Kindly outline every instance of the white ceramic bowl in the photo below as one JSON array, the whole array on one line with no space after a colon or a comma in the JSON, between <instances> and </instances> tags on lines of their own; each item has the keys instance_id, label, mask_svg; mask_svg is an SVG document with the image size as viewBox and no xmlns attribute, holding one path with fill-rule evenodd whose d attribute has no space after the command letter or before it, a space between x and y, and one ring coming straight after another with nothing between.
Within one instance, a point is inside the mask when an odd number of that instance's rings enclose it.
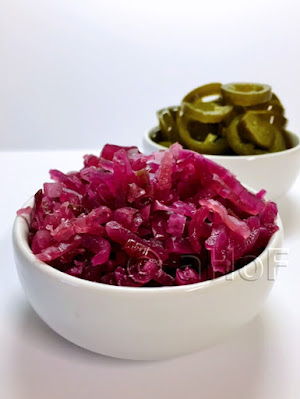
<instances>
[{"instance_id":1,"label":"white ceramic bowl","mask_svg":"<svg viewBox=\"0 0 300 399\"><path fill-rule=\"evenodd\" d=\"M295 134L288 132L290 141L293 147L287 150L270 154L255 155L247 156L213 155L204 155L208 158L220 164L235 174L240 181L256 190L265 189L267 192L267 198L275 200L287 193L297 178L300 166L300 144L299 137ZM150 138L152 133L157 128L153 128L143 136L142 151L147 154L166 148L156 143Z\"/></svg>"},{"instance_id":2,"label":"white ceramic bowl","mask_svg":"<svg viewBox=\"0 0 300 399\"><path fill-rule=\"evenodd\" d=\"M231 332L252 319L258 312L273 286L276 269L275 253L268 250L281 248L283 236L282 225L279 216L277 221L280 228L272 237L266 249L258 258L241 269L230 274L213 280L186 286L151 288L138 288L113 286L87 281L65 274L38 260L32 252L27 242L28 225L24 218L18 216L15 221L13 231L13 239L15 260L20 281L30 303L36 312L46 324L63 337L79 346L98 353L114 357L138 360L161 359L193 352L210 345L223 338Z\"/></svg>"}]
</instances>

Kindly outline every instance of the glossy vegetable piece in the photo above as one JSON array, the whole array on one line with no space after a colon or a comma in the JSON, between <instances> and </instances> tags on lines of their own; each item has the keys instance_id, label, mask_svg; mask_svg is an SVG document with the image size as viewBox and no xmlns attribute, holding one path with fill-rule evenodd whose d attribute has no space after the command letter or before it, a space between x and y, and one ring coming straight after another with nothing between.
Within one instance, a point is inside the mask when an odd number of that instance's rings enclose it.
<instances>
[{"instance_id":1,"label":"glossy vegetable piece","mask_svg":"<svg viewBox=\"0 0 300 399\"><path fill-rule=\"evenodd\" d=\"M259 104L264 103L270 100L272 96L271 86L265 84L251 83L230 83L228 84L222 85L221 89L222 95L225 101L231 104L242 106L250 106Z\"/></svg>"},{"instance_id":2,"label":"glossy vegetable piece","mask_svg":"<svg viewBox=\"0 0 300 399\"><path fill-rule=\"evenodd\" d=\"M174 142L178 140L178 132L176 124L176 117L178 109L178 107L168 107L170 108L165 108L158 111L157 110L157 115L162 136L164 142L165 141Z\"/></svg>"},{"instance_id":3,"label":"glossy vegetable piece","mask_svg":"<svg viewBox=\"0 0 300 399\"><path fill-rule=\"evenodd\" d=\"M284 114L285 112L284 108L281 102L275 93L272 93L272 96L270 102L269 100L269 104L268 109L271 110ZM271 107L273 108L270 108Z\"/></svg>"},{"instance_id":4,"label":"glossy vegetable piece","mask_svg":"<svg viewBox=\"0 0 300 399\"><path fill-rule=\"evenodd\" d=\"M200 141L193 138L187 126L187 121L185 117L179 112L177 116L177 123L180 139L180 140L185 146L194 151L205 154L222 154L226 152L229 147L227 141L225 137L218 137L217 135L209 133L203 141Z\"/></svg>"},{"instance_id":5,"label":"glossy vegetable piece","mask_svg":"<svg viewBox=\"0 0 300 399\"><path fill-rule=\"evenodd\" d=\"M275 137L272 145L269 150L271 151L269 152L277 152L285 150L287 147L285 139L282 132L278 129L276 129L275 133Z\"/></svg>"},{"instance_id":6,"label":"glossy vegetable piece","mask_svg":"<svg viewBox=\"0 0 300 399\"><path fill-rule=\"evenodd\" d=\"M258 110L273 112L279 114L283 116L285 112L284 108L281 102L277 96L275 95L277 94L272 93L271 99L267 102L261 104L257 104L253 106L249 106L245 108L248 110Z\"/></svg>"},{"instance_id":7,"label":"glossy vegetable piece","mask_svg":"<svg viewBox=\"0 0 300 399\"><path fill-rule=\"evenodd\" d=\"M205 85L199 87L195 89L190 92L183 98L182 103L186 102L191 103L202 102L203 98L214 95L221 95L221 87L222 87L221 83L213 83Z\"/></svg>"},{"instance_id":8,"label":"glossy vegetable piece","mask_svg":"<svg viewBox=\"0 0 300 399\"><path fill-rule=\"evenodd\" d=\"M182 111L186 117L203 123L219 123L229 116L233 109L232 105L220 105L215 102L197 102L197 104L187 103L189 102L182 102L181 107Z\"/></svg>"},{"instance_id":9,"label":"glossy vegetable piece","mask_svg":"<svg viewBox=\"0 0 300 399\"><path fill-rule=\"evenodd\" d=\"M186 95L183 99L181 105L181 109L185 116L189 119L195 120L204 123L219 123L223 120L230 114L232 110L232 106L228 105L222 105L215 101L205 102L204 100L206 97L215 95L220 96L221 94L221 83L212 83L205 85L201 86L195 89Z\"/></svg>"},{"instance_id":10,"label":"glossy vegetable piece","mask_svg":"<svg viewBox=\"0 0 300 399\"><path fill-rule=\"evenodd\" d=\"M239 133L242 138L249 141L258 146L271 152L276 152L281 151L286 149L286 145L284 137L282 132L280 128L280 124L275 125L270 123L269 116L264 112L249 111L242 117L238 127Z\"/></svg>"},{"instance_id":11,"label":"glossy vegetable piece","mask_svg":"<svg viewBox=\"0 0 300 399\"><path fill-rule=\"evenodd\" d=\"M248 141L263 149L269 149L273 143L275 137L275 133L277 129L274 125L272 125L264 118L264 114L260 114L254 111L247 111L242 117L239 123L238 128L240 135L240 137L246 141Z\"/></svg>"},{"instance_id":12,"label":"glossy vegetable piece","mask_svg":"<svg viewBox=\"0 0 300 399\"><path fill-rule=\"evenodd\" d=\"M239 115L238 117L234 118L226 130L226 135L229 145L232 149L234 151L238 154L241 155L256 155L265 153L265 151L261 149L257 149L253 143L245 142L241 139L238 129L238 126L240 122L241 118Z\"/></svg>"},{"instance_id":13,"label":"glossy vegetable piece","mask_svg":"<svg viewBox=\"0 0 300 399\"><path fill-rule=\"evenodd\" d=\"M281 129L285 128L287 121L287 120L283 115L283 114L270 110L252 110L248 112L253 112L255 113L266 122L271 125L273 125L280 129Z\"/></svg>"},{"instance_id":14,"label":"glossy vegetable piece","mask_svg":"<svg viewBox=\"0 0 300 399\"><path fill-rule=\"evenodd\" d=\"M273 93L270 101L262 104L258 104L254 106L245 107L244 112L250 111L255 111L261 115L265 117L265 118L270 124L275 126L281 129L286 127L287 120L284 116L284 109L280 101L277 96Z\"/></svg>"}]
</instances>

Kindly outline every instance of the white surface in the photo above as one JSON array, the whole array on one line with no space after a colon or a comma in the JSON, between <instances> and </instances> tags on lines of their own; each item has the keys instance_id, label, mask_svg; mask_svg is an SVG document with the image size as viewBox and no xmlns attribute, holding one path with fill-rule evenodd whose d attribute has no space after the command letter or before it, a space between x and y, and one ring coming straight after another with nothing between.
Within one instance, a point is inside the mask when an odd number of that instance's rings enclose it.
<instances>
[{"instance_id":1,"label":"white surface","mask_svg":"<svg viewBox=\"0 0 300 399\"><path fill-rule=\"evenodd\" d=\"M31 0L0 1L0 132L0 148L70 148L96 147L101 140L132 144L146 130L155 125L155 111L167 105L178 103L188 91L199 85L213 81L255 81L270 83L286 107L290 131L300 132L299 94L300 78L300 53L297 46L300 38L299 14L300 10L299 0L216 0L212 1L186 0L154 0L146 2L139 0L53 0L49 1Z\"/></svg>"},{"instance_id":2,"label":"white surface","mask_svg":"<svg viewBox=\"0 0 300 399\"><path fill-rule=\"evenodd\" d=\"M49 267L37 259L28 246L28 222L22 217L17 217L13 230L13 243L17 270L20 281L29 302L36 312L46 324L63 337L81 347L100 354L128 360L161 360L188 354L215 344L252 320L258 313L274 285L274 278L282 250L283 232L282 223L278 217L279 230L274 234L265 250L258 258L241 269L221 278L202 283L178 287L145 288L119 287L90 282L69 276ZM25 206L32 206L32 200Z\"/></svg>"},{"instance_id":3,"label":"white surface","mask_svg":"<svg viewBox=\"0 0 300 399\"><path fill-rule=\"evenodd\" d=\"M299 179L287 197L280 202L280 210L285 229L285 247L290 248L289 266L281 270L272 292L260 316L239 332L216 347L191 355L167 361L147 362L120 361L90 353L69 343L50 330L35 314L26 301L19 284L14 264L11 237L11 230L16 211L31 194L35 192L48 177L47 170L56 167L67 171L81 166L80 152L9 152L0 153L1 208L0 247L2 257L0 287L0 397L12 399L50 399L54 397L68 399L80 399L86 396L90 398L141 399L164 398L168 399L195 398L214 399L218 398L245 399L297 399L300 395L299 383L300 329L299 309L300 303L299 291L300 277L299 261L300 185Z\"/></svg>"}]
</instances>

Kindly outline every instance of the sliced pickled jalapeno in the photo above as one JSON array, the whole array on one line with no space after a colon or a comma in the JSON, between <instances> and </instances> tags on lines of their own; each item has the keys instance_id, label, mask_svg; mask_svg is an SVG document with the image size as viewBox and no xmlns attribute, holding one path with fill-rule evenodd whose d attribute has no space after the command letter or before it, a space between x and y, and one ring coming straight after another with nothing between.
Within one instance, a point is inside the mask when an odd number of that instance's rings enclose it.
<instances>
[{"instance_id":1,"label":"sliced pickled jalapeno","mask_svg":"<svg viewBox=\"0 0 300 399\"><path fill-rule=\"evenodd\" d=\"M164 140L174 142L179 139L178 138L178 132L176 122L176 113L173 109L169 108L166 108L161 110L157 111L157 115L162 135Z\"/></svg>"},{"instance_id":2,"label":"sliced pickled jalapeno","mask_svg":"<svg viewBox=\"0 0 300 399\"><path fill-rule=\"evenodd\" d=\"M259 104L264 103L270 100L272 96L271 86L265 84L249 83L230 83L222 86L221 90L224 100L230 104L244 106L250 106Z\"/></svg>"},{"instance_id":3,"label":"sliced pickled jalapeno","mask_svg":"<svg viewBox=\"0 0 300 399\"><path fill-rule=\"evenodd\" d=\"M245 107L245 110L256 110L267 111L277 113L283 116L285 111L280 101L277 96L273 93L271 99L268 101L264 103L254 105Z\"/></svg>"},{"instance_id":4,"label":"sliced pickled jalapeno","mask_svg":"<svg viewBox=\"0 0 300 399\"><path fill-rule=\"evenodd\" d=\"M229 148L226 137L221 137L215 134L211 133L207 134L203 141L197 140L193 138L187 126L187 120L183 114L180 111L177 115L177 124L181 143L186 147L197 152L205 154L222 154L226 152Z\"/></svg>"},{"instance_id":5,"label":"sliced pickled jalapeno","mask_svg":"<svg viewBox=\"0 0 300 399\"><path fill-rule=\"evenodd\" d=\"M272 92L272 96L269 102L268 103L268 108L266 108L270 111L274 111L280 113L284 115L285 111L283 105L282 105L280 100L279 99L274 92L273 94Z\"/></svg>"},{"instance_id":6,"label":"sliced pickled jalapeno","mask_svg":"<svg viewBox=\"0 0 300 399\"><path fill-rule=\"evenodd\" d=\"M285 128L287 121L284 115L284 109L278 97L273 93L269 85L256 83L231 83L223 85L219 83L211 83L199 87L188 93L181 102L180 106L167 107L157 112L159 126L156 131L151 133L152 140L166 147L177 141L189 149L205 154L220 154L255 155L271 152L282 151L290 145L286 137Z\"/></svg>"},{"instance_id":7,"label":"sliced pickled jalapeno","mask_svg":"<svg viewBox=\"0 0 300 399\"><path fill-rule=\"evenodd\" d=\"M177 114L177 113L180 109L180 107L178 106L172 106L167 108L169 109L169 110L174 119L176 120Z\"/></svg>"},{"instance_id":8,"label":"sliced pickled jalapeno","mask_svg":"<svg viewBox=\"0 0 300 399\"><path fill-rule=\"evenodd\" d=\"M275 136L275 132L277 129L275 126L270 124L263 116L258 113L254 111L247 111L241 118L239 124L239 129L240 137L246 141L250 142L263 149L269 149L273 143Z\"/></svg>"},{"instance_id":9,"label":"sliced pickled jalapeno","mask_svg":"<svg viewBox=\"0 0 300 399\"><path fill-rule=\"evenodd\" d=\"M275 137L272 145L269 150L271 152L277 152L282 151L287 149L286 142L284 137L281 131L277 129L275 133Z\"/></svg>"},{"instance_id":10,"label":"sliced pickled jalapeno","mask_svg":"<svg viewBox=\"0 0 300 399\"><path fill-rule=\"evenodd\" d=\"M220 83L212 83L210 84L204 85L197 88L190 92L183 98L182 102L195 103L200 101L203 102L203 99L206 97L215 95L220 96L221 94L221 90L222 84Z\"/></svg>"},{"instance_id":11,"label":"sliced pickled jalapeno","mask_svg":"<svg viewBox=\"0 0 300 399\"><path fill-rule=\"evenodd\" d=\"M226 135L230 146L238 155L253 155L262 154L268 152L278 152L286 149L285 139L281 131L274 126L270 125L265 127L269 132L271 140L267 143L263 135L262 122L256 123L257 121L253 115L249 113L246 118L244 117L236 117L227 128Z\"/></svg>"},{"instance_id":12,"label":"sliced pickled jalapeno","mask_svg":"<svg viewBox=\"0 0 300 399\"><path fill-rule=\"evenodd\" d=\"M251 112L255 112L260 118L268 123L268 124L273 125L280 129L282 129L286 126L287 122L287 119L280 113L275 112L266 110L264 111L256 110L258 111L253 111Z\"/></svg>"},{"instance_id":13,"label":"sliced pickled jalapeno","mask_svg":"<svg viewBox=\"0 0 300 399\"><path fill-rule=\"evenodd\" d=\"M265 153L265 151L261 149L256 148L254 144L250 142L246 142L241 139L238 129L239 122L240 124L241 117L235 117L231 122L227 129L226 134L226 135L229 145L236 154L241 155L256 155Z\"/></svg>"},{"instance_id":14,"label":"sliced pickled jalapeno","mask_svg":"<svg viewBox=\"0 0 300 399\"><path fill-rule=\"evenodd\" d=\"M215 102L199 102L195 104L190 103L186 102L181 103L182 112L189 118L204 123L219 123L229 116L232 111L233 107L229 105L220 105Z\"/></svg>"}]
</instances>

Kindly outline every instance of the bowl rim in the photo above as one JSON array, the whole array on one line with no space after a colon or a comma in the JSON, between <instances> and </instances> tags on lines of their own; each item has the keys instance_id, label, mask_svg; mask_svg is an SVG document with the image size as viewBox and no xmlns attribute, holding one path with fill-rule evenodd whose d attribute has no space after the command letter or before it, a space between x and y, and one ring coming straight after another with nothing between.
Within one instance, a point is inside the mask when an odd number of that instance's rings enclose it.
<instances>
[{"instance_id":1,"label":"bowl rim","mask_svg":"<svg viewBox=\"0 0 300 399\"><path fill-rule=\"evenodd\" d=\"M251 159L259 157L259 159L278 157L282 156L285 154L290 154L296 152L300 149L300 136L288 130L285 130L287 134L297 141L297 144L294 146L285 150L277 152L263 154L249 155L221 155L201 154L211 159L222 160L230 160ZM159 126L155 126L145 132L143 139L146 144L153 147L153 151L158 150L166 150L167 148L155 142L150 138L150 134Z\"/></svg>"},{"instance_id":2,"label":"bowl rim","mask_svg":"<svg viewBox=\"0 0 300 399\"><path fill-rule=\"evenodd\" d=\"M256 263L258 259L263 264L267 257L269 249L277 249L276 243L281 245L281 241L283 238L283 226L279 213L275 222L279 228L273 235L266 247L260 255L248 264L239 269L225 275L209 280L192 284L177 286L147 287L138 287L116 286L82 279L65 273L39 260L32 252L27 240L28 234L28 220L26 217L17 215L14 222L12 235L15 257L17 252L28 262L34 267L38 269L44 274L53 279L80 288L108 292L119 295L133 293L137 295L169 294L184 293L196 290L205 290L213 288L230 281L233 283L243 280L241 273L243 272L250 276L251 270L256 269ZM34 197L32 197L24 204L23 208L33 205Z\"/></svg>"}]
</instances>

